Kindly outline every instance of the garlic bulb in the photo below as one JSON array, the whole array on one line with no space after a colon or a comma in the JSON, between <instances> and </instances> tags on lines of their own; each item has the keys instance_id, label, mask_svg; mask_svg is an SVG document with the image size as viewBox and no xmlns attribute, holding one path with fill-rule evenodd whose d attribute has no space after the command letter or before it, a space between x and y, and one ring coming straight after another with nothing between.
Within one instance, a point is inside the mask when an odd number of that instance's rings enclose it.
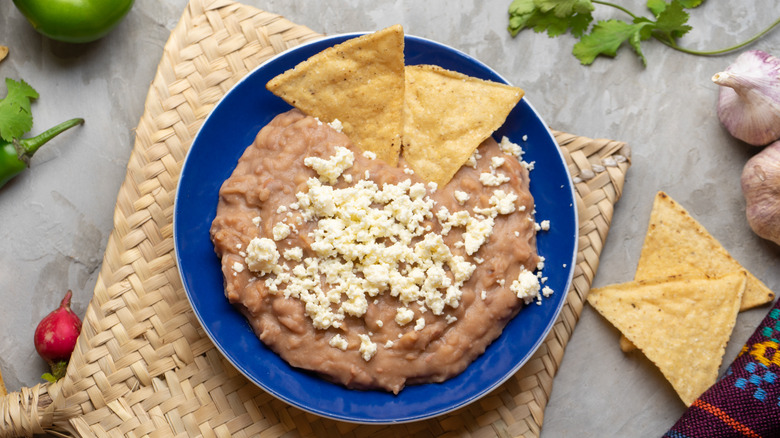
<instances>
[{"instance_id":1,"label":"garlic bulb","mask_svg":"<svg viewBox=\"0 0 780 438\"><path fill-rule=\"evenodd\" d=\"M774 242L780 245L780 141L776 141L748 160L743 170L741 181L742 190L746 201L746 216L751 229L759 236Z\"/></svg>"},{"instance_id":2,"label":"garlic bulb","mask_svg":"<svg viewBox=\"0 0 780 438\"><path fill-rule=\"evenodd\" d=\"M780 59L760 50L753 50L742 53L725 71L714 74L712 81L721 86L718 104L718 117L731 135L752 145L762 146L780 138Z\"/></svg>"}]
</instances>

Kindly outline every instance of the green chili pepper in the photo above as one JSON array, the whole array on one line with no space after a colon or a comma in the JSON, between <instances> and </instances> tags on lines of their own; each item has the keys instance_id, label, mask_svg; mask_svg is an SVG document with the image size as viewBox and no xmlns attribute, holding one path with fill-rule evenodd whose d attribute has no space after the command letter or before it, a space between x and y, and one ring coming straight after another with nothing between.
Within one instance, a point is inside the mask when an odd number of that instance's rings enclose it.
<instances>
[{"instance_id":1,"label":"green chili pepper","mask_svg":"<svg viewBox=\"0 0 780 438\"><path fill-rule=\"evenodd\" d=\"M74 126L85 123L82 118L75 118L64 122L34 137L22 139L15 139L11 142L0 142L0 188L14 177L29 167L29 160L40 147L62 132Z\"/></svg>"}]
</instances>

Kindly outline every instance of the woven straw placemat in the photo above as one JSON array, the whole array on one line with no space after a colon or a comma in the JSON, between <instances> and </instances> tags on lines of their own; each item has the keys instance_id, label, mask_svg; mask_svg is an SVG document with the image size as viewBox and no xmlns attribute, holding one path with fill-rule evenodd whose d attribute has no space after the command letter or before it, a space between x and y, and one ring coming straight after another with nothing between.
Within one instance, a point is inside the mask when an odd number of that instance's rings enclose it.
<instances>
[{"instance_id":1,"label":"woven straw placemat","mask_svg":"<svg viewBox=\"0 0 780 438\"><path fill-rule=\"evenodd\" d=\"M174 261L172 219L176 183L187 151L202 121L224 93L248 72L273 55L320 35L280 16L227 0L191 0L165 47L159 67L149 91L124 182L118 195L114 224L92 300L85 315L82 332L64 378L53 384L42 384L0 397L0 436L30 435L45 432L67 436L209 436L444 436L538 436L555 375L597 269L602 248L629 164L629 149L624 143L554 132L575 182L580 236L575 278L560 318L540 349L516 375L483 399L453 413L425 421L389 426L366 426L328 420L287 405L253 385L224 359L203 331L188 302Z\"/></svg>"}]
</instances>

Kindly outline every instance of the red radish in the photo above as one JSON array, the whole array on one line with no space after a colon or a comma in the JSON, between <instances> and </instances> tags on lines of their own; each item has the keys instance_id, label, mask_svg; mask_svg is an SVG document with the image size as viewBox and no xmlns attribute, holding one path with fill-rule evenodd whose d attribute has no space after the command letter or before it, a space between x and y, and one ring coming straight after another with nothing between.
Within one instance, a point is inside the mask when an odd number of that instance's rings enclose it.
<instances>
[{"instance_id":1,"label":"red radish","mask_svg":"<svg viewBox=\"0 0 780 438\"><path fill-rule=\"evenodd\" d=\"M81 320L70 308L72 291L68 290L61 302L59 307L43 318L37 327L34 336L34 344L39 355L53 367L59 362L67 362L75 347L77 339L81 329Z\"/></svg>"}]
</instances>

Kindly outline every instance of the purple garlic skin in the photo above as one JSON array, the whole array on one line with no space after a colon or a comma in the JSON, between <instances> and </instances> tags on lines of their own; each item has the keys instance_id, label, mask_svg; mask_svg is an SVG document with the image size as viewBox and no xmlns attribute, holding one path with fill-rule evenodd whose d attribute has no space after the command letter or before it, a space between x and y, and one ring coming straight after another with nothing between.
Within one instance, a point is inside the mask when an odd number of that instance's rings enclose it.
<instances>
[{"instance_id":1,"label":"purple garlic skin","mask_svg":"<svg viewBox=\"0 0 780 438\"><path fill-rule=\"evenodd\" d=\"M719 85L718 114L719 120L734 137L754 146L763 146L780 138L780 59L760 50L751 50L743 53L724 71L714 75L711 80Z\"/></svg>"},{"instance_id":2,"label":"purple garlic skin","mask_svg":"<svg viewBox=\"0 0 780 438\"><path fill-rule=\"evenodd\" d=\"M746 201L746 214L749 225L754 232L759 236L780 245L780 141L776 141L762 150L748 161L745 166L741 178L742 191Z\"/></svg>"}]
</instances>

